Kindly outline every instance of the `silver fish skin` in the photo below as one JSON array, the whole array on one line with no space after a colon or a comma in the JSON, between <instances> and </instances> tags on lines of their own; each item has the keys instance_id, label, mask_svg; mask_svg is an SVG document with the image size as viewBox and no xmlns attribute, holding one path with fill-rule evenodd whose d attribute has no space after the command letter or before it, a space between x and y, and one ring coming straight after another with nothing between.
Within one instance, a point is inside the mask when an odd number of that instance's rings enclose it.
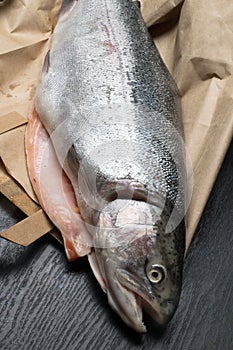
<instances>
[{"instance_id":1,"label":"silver fish skin","mask_svg":"<svg viewBox=\"0 0 233 350\"><path fill-rule=\"evenodd\" d=\"M184 223L186 182L185 155L181 122L179 94L176 85L164 64L143 20L136 1L128 0L79 0L64 7L61 13L52 38L51 49L47 56L41 80L36 93L36 108L41 120L51 137L59 161L71 180L74 188L82 217L91 236L94 248L89 260L96 277L107 294L109 303L125 322L129 326L139 332L146 332L142 319L142 307L161 325L165 325L171 318L177 307L181 290L183 261L185 242L185 228Z\"/></svg>"}]
</instances>

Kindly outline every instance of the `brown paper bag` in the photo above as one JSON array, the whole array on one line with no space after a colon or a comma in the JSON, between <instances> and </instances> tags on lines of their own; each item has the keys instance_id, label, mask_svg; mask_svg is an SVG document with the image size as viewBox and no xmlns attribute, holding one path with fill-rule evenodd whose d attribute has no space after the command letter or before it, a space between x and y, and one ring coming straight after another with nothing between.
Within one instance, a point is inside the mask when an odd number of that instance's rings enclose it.
<instances>
[{"instance_id":1,"label":"brown paper bag","mask_svg":"<svg viewBox=\"0 0 233 350\"><path fill-rule=\"evenodd\" d=\"M232 43L233 23L232 19L233 9L233 3L229 0L218 1L214 0L209 3L203 0L197 2L193 0L142 0L141 10L145 20L155 39L156 44L165 62L176 81L181 95L185 140L192 162L194 177L194 184L193 193L187 216L187 248L190 243L232 137L233 129L233 76L233 54ZM9 173L24 189L31 198L36 200L27 175L23 140L24 124L31 110L34 96L44 57L48 48L48 40L54 27L59 9L61 5L61 0L40 0L28 1L13 0L0 8L0 134L0 155ZM39 235L34 231L35 240ZM30 237L32 232L27 232Z\"/></svg>"}]
</instances>

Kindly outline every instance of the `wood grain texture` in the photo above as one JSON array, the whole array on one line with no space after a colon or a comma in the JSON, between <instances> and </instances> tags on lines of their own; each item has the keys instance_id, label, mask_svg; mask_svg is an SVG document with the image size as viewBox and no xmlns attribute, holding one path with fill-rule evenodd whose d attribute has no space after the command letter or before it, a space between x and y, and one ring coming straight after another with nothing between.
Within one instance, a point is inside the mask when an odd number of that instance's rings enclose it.
<instances>
[{"instance_id":1,"label":"wood grain texture","mask_svg":"<svg viewBox=\"0 0 233 350\"><path fill-rule=\"evenodd\" d=\"M149 332L144 337L136 334L124 325L108 306L106 298L94 278L86 260L81 260L71 264L67 262L63 249L49 234L30 246L24 248L0 239L0 350L41 350L111 349L180 350L233 350L233 271L232 267L233 249L233 144L232 144L211 195L185 262L183 290L179 307L173 319L165 330L156 329L152 321L146 316L145 321ZM1 200L1 230L5 229L22 218L22 214L6 201L2 195Z\"/></svg>"}]
</instances>

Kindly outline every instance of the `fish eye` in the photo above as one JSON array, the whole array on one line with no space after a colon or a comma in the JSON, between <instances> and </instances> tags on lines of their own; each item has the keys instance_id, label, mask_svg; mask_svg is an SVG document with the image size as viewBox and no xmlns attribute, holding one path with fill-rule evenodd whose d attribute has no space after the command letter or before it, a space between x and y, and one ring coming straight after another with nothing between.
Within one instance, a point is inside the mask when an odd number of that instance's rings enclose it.
<instances>
[{"instance_id":1,"label":"fish eye","mask_svg":"<svg viewBox=\"0 0 233 350\"><path fill-rule=\"evenodd\" d=\"M166 274L166 269L162 265L154 264L150 266L150 269L147 269L147 276L151 283L159 283L165 278Z\"/></svg>"}]
</instances>

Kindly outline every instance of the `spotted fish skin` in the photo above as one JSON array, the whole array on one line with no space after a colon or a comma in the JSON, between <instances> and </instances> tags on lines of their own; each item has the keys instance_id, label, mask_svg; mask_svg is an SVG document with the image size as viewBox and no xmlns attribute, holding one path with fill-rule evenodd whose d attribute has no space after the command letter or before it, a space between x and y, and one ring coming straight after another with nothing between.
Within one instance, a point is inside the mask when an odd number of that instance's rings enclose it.
<instances>
[{"instance_id":1,"label":"spotted fish skin","mask_svg":"<svg viewBox=\"0 0 233 350\"><path fill-rule=\"evenodd\" d=\"M177 305L181 288L182 266L185 242L185 233L184 222L186 182L185 153L182 135L179 94L176 85L163 62L143 21L138 7L132 0L79 0L72 3L68 10L62 12L53 35L51 47L36 95L36 108L41 120L51 137L59 161L72 182L82 217L93 237L94 252L90 260L93 269L104 290L108 293L108 301L128 325L140 332L145 330L142 319L140 302L160 324L166 323L172 316ZM151 283L146 272L150 267L163 265L166 271L160 284ZM116 235L121 236L118 246Z\"/></svg>"}]
</instances>

